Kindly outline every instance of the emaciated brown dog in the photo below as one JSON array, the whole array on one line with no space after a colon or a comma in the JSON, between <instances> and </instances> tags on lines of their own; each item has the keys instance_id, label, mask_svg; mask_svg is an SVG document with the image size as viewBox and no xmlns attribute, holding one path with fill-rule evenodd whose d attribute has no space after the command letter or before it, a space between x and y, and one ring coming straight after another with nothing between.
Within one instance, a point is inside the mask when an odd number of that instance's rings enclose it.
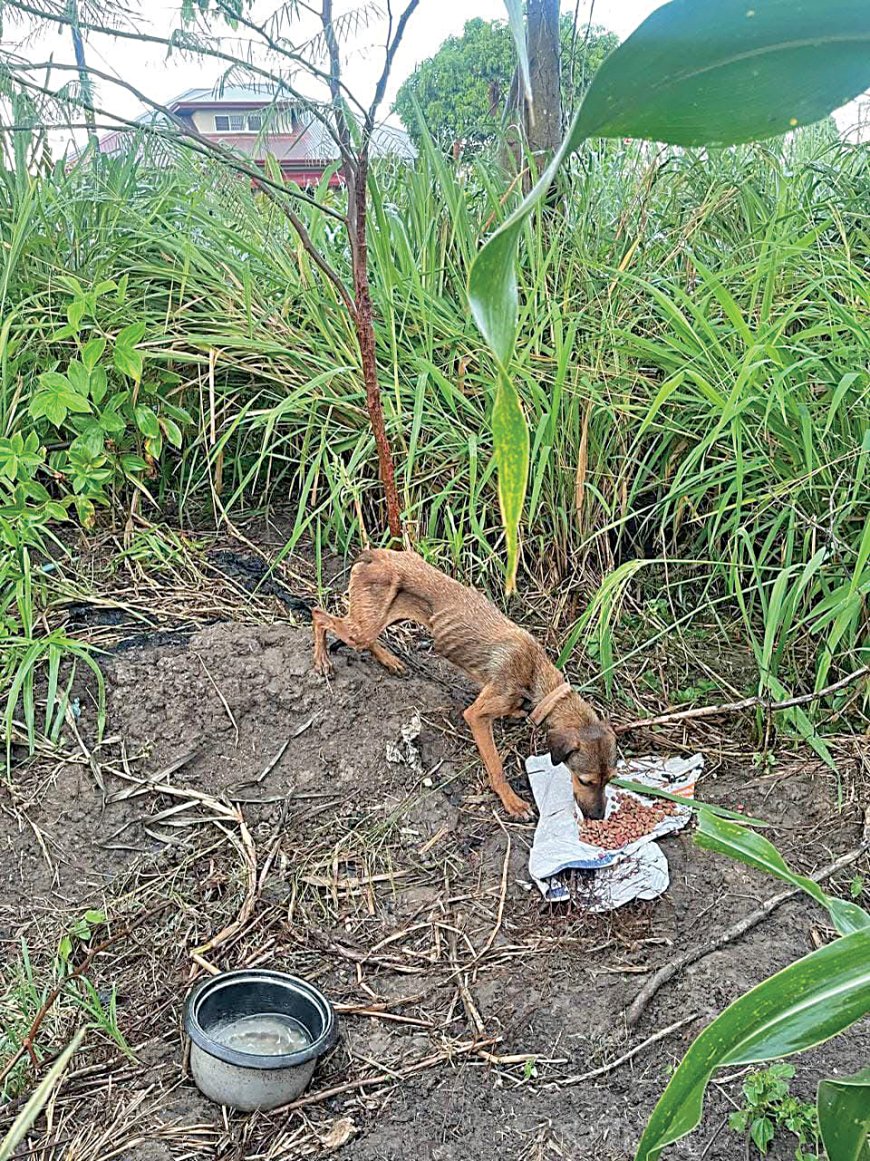
<instances>
[{"instance_id":1,"label":"emaciated brown dog","mask_svg":"<svg viewBox=\"0 0 870 1161\"><path fill-rule=\"evenodd\" d=\"M350 572L348 615L340 619L318 608L313 610L315 667L325 675L332 671L326 644L327 630L356 650L368 650L390 673L404 672L403 663L377 640L386 627L398 621L413 621L425 627L433 636L435 650L483 686L478 698L463 712L486 767L492 787L511 817L527 818L532 808L508 786L493 735L493 721L503 717L530 718L534 724L546 726L549 753L554 764L565 763L571 772L575 799L586 818L601 819L605 814L605 789L616 769L616 739L613 731L569 685L548 658L540 644L527 632L508 619L480 592L465 586L430 565L414 552L376 549L363 552Z\"/></svg>"}]
</instances>

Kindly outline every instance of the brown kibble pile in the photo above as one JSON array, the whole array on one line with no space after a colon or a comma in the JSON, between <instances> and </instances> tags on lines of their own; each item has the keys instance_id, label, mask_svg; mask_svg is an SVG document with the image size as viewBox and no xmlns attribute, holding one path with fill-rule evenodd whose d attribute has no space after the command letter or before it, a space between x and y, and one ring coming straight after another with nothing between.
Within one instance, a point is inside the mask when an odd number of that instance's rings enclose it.
<instances>
[{"instance_id":1,"label":"brown kibble pile","mask_svg":"<svg viewBox=\"0 0 870 1161\"><path fill-rule=\"evenodd\" d=\"M618 796L617 806L609 818L604 820L583 820L580 827L580 837L582 841L609 850L618 849L650 833L661 820L675 812L675 805L664 800L649 806L644 804L632 795L624 794Z\"/></svg>"}]
</instances>

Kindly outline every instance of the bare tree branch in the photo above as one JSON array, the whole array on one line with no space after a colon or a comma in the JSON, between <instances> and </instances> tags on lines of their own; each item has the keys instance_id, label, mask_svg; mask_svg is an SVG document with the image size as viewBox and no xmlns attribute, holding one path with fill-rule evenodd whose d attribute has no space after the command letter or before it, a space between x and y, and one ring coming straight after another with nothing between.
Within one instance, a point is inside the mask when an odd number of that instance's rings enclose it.
<instances>
[{"instance_id":1,"label":"bare tree branch","mask_svg":"<svg viewBox=\"0 0 870 1161\"><path fill-rule=\"evenodd\" d=\"M384 66L377 84L374 98L366 119L366 131L370 137L374 124L374 119L378 108L382 102L396 53L402 41L407 24L419 4L419 0L410 0L400 18L394 36L392 36L392 9L388 5L389 25Z\"/></svg>"},{"instance_id":2,"label":"bare tree branch","mask_svg":"<svg viewBox=\"0 0 870 1161\"><path fill-rule=\"evenodd\" d=\"M80 20L77 25L81 30L132 41L157 45L173 51L225 62L234 68L242 67L286 92L311 112L334 137L334 132L328 118L318 109L317 104L290 84L286 76L271 71L250 61L242 61L236 56L210 45L192 42L185 43L183 38L175 36L164 37L138 30L121 28L88 20ZM68 27L73 27L73 19L65 12L37 8L23 0L6 0L7 6L20 13ZM119 78L113 77L114 83L122 83ZM303 61L300 67L309 67Z\"/></svg>"},{"instance_id":3,"label":"bare tree branch","mask_svg":"<svg viewBox=\"0 0 870 1161\"><path fill-rule=\"evenodd\" d=\"M669 724L680 721L704 719L721 715L733 713L752 708L761 708L766 713L778 712L804 705L823 698L870 674L870 665L865 665L826 687L820 690L778 702L772 702L759 696L753 696L735 702L694 708L664 714L658 716L615 725L613 730L618 734L639 729Z\"/></svg>"},{"instance_id":4,"label":"bare tree branch","mask_svg":"<svg viewBox=\"0 0 870 1161\"><path fill-rule=\"evenodd\" d=\"M223 164L274 192L315 206L323 213L346 225L346 216L318 202L293 187L272 181L263 171L255 166L247 164L225 147L208 139L162 104L151 99L130 83L96 69L90 68L92 75L122 88L164 117L177 129L179 133L169 133L154 125L121 117L95 104L87 106L82 98L64 96L31 80L24 80L19 73L47 67L44 63L13 66L8 70L15 75L17 82L29 90L82 109L87 108L96 115L111 118L114 123L110 128L137 131L171 142L179 142L179 136L188 149L195 142L194 151L202 155L215 157ZM77 66L50 62L50 67L56 70L74 71Z\"/></svg>"},{"instance_id":5,"label":"bare tree branch","mask_svg":"<svg viewBox=\"0 0 870 1161\"><path fill-rule=\"evenodd\" d=\"M333 116L342 154L342 159L348 169L347 176L350 188L349 205L349 219L353 222L353 192L356 185L356 161L350 129L344 107L341 76L341 58L332 18L332 0L323 0L320 16L328 49L330 66L329 73L329 85L333 103Z\"/></svg>"},{"instance_id":6,"label":"bare tree branch","mask_svg":"<svg viewBox=\"0 0 870 1161\"><path fill-rule=\"evenodd\" d=\"M305 69L318 79L329 85L331 79L329 74L320 69L305 57L295 48L289 48L271 35L264 25L259 24L235 12L232 17L250 31L261 37L269 49L278 55L287 59ZM365 114L364 106L342 82L342 91L346 99L357 107L361 114ZM219 6L225 13L229 11L225 0L217 0Z\"/></svg>"}]
</instances>

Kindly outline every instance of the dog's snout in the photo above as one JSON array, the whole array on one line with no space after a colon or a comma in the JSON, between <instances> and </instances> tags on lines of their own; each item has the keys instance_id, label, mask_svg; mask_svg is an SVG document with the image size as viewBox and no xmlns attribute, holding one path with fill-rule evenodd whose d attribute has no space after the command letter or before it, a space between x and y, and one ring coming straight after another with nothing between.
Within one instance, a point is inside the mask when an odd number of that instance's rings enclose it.
<instances>
[{"instance_id":1,"label":"dog's snout","mask_svg":"<svg viewBox=\"0 0 870 1161\"><path fill-rule=\"evenodd\" d=\"M577 805L585 818L589 820L603 820L606 812L606 792L604 787L597 788L585 786L575 779L574 784L574 795Z\"/></svg>"}]
</instances>

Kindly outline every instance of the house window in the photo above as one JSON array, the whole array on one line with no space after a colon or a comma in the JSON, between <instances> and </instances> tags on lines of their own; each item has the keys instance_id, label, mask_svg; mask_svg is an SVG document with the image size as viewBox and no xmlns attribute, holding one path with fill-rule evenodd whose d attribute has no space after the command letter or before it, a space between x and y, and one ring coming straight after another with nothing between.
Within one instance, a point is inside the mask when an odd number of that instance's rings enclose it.
<instances>
[{"instance_id":1,"label":"house window","mask_svg":"<svg viewBox=\"0 0 870 1161\"><path fill-rule=\"evenodd\" d=\"M251 115L247 118L248 128L250 132L258 132L262 129L263 123L263 119L261 115L257 114L258 115Z\"/></svg>"},{"instance_id":2,"label":"house window","mask_svg":"<svg viewBox=\"0 0 870 1161\"><path fill-rule=\"evenodd\" d=\"M237 132L244 131L246 118L240 114L238 115L215 115L215 130L218 132Z\"/></svg>"}]
</instances>

